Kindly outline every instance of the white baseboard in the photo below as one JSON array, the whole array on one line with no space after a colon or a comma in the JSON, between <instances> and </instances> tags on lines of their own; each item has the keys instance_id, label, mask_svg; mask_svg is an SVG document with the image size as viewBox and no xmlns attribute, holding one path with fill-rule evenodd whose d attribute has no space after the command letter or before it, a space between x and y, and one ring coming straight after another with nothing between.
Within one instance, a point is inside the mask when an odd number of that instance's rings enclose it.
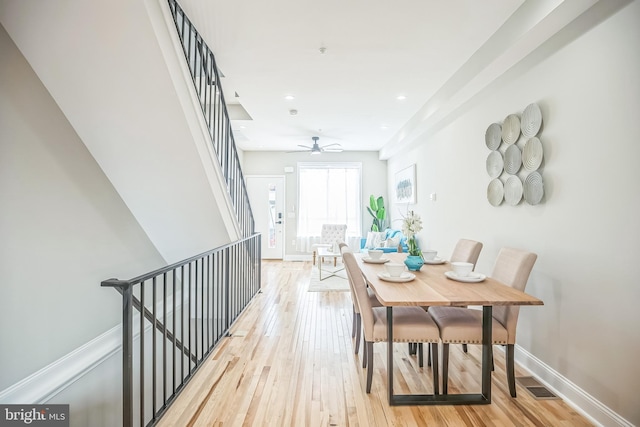
<instances>
[{"instance_id":1,"label":"white baseboard","mask_svg":"<svg viewBox=\"0 0 640 427\"><path fill-rule=\"evenodd\" d=\"M0 404L44 404L59 393L66 389L106 360L122 350L122 325L119 324L101 335L81 346L59 359L4 390L0 391ZM134 311L133 318L133 340L135 344L140 338L140 314ZM146 322L144 334L148 334L152 327L151 322ZM172 312L172 300L170 295L169 300L167 315L170 316ZM158 312L162 312L163 308L162 303L158 303Z\"/></svg>"},{"instance_id":2,"label":"white baseboard","mask_svg":"<svg viewBox=\"0 0 640 427\"><path fill-rule=\"evenodd\" d=\"M49 365L27 377L10 387L0 392L0 402L4 404L43 404L65 389L120 350L122 338L120 324Z\"/></svg>"},{"instance_id":3,"label":"white baseboard","mask_svg":"<svg viewBox=\"0 0 640 427\"><path fill-rule=\"evenodd\" d=\"M283 260L286 261L312 261L312 255L285 255Z\"/></svg>"},{"instance_id":4,"label":"white baseboard","mask_svg":"<svg viewBox=\"0 0 640 427\"><path fill-rule=\"evenodd\" d=\"M565 401L569 405L596 425L609 427L612 426L633 427L633 424L629 422L605 405L583 390L575 384L520 346L516 345L515 360L522 367L529 371L542 383Z\"/></svg>"}]
</instances>

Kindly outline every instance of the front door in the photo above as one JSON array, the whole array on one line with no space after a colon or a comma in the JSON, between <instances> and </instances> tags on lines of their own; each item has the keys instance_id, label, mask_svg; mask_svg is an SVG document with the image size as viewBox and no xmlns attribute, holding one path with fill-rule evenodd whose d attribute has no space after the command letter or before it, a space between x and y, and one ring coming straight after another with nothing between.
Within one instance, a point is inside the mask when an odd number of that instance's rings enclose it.
<instances>
[{"instance_id":1,"label":"front door","mask_svg":"<svg viewBox=\"0 0 640 427\"><path fill-rule=\"evenodd\" d=\"M256 231L261 233L262 249L262 259L283 259L284 249L284 183L285 179L284 176L247 176L246 179L248 194L254 216Z\"/></svg>"}]
</instances>

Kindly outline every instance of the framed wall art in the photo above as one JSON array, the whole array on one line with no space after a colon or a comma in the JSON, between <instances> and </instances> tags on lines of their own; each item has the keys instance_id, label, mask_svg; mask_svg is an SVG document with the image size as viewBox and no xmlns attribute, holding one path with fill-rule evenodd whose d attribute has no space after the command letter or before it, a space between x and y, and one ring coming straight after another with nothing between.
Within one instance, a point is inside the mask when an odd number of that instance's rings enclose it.
<instances>
[{"instance_id":1,"label":"framed wall art","mask_svg":"<svg viewBox=\"0 0 640 427\"><path fill-rule=\"evenodd\" d=\"M401 170L395 174L395 181L394 185L395 197L395 202L398 203L416 204L416 165L414 164Z\"/></svg>"}]
</instances>

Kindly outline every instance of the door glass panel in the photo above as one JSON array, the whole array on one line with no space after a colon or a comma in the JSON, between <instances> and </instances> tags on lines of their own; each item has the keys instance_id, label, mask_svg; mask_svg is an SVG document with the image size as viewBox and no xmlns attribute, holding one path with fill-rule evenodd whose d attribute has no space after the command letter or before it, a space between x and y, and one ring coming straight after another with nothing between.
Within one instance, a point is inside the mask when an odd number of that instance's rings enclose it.
<instances>
[{"instance_id":1,"label":"door glass panel","mask_svg":"<svg viewBox=\"0 0 640 427\"><path fill-rule=\"evenodd\" d=\"M276 185L270 183L268 186L268 219L268 248L276 248Z\"/></svg>"}]
</instances>

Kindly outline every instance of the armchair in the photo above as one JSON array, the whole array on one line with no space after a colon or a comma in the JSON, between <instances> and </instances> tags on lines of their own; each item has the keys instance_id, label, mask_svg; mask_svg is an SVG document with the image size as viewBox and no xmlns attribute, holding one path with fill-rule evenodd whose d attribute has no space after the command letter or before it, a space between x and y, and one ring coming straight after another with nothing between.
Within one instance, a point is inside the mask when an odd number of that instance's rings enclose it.
<instances>
[{"instance_id":1,"label":"armchair","mask_svg":"<svg viewBox=\"0 0 640 427\"><path fill-rule=\"evenodd\" d=\"M321 242L313 245L313 266L316 262L317 252L319 248L333 249L337 252L339 251L338 244L345 241L347 225L343 224L323 224L321 230ZM336 262L336 258L334 258L334 263Z\"/></svg>"}]
</instances>

